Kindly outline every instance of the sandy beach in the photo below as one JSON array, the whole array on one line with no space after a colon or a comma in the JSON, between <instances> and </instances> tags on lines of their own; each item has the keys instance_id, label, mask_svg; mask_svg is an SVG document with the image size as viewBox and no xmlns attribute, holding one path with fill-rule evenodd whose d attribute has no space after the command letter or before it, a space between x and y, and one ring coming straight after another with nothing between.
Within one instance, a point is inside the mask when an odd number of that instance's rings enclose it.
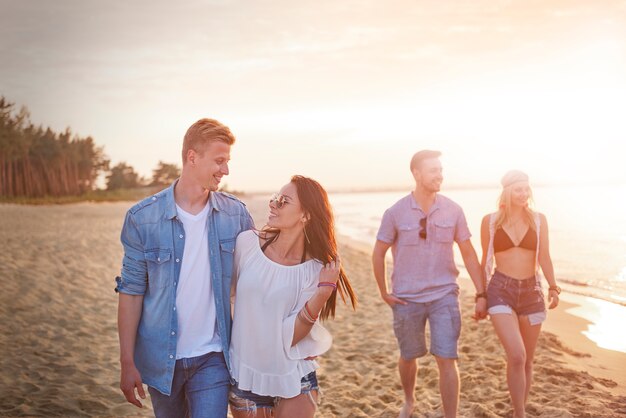
<instances>
[{"instance_id":1,"label":"sandy beach","mask_svg":"<svg viewBox=\"0 0 626 418\"><path fill-rule=\"evenodd\" d=\"M0 345L4 354L0 361L0 416L129 417L153 417L149 399L145 400L143 410L127 404L118 387L119 370L116 322L117 296L114 292L114 277L119 273L122 251L119 236L124 214L131 202L97 204L87 203L58 206L32 206L0 205L0 278L3 290L0 294ZM340 247L344 264L361 301L356 313L341 305L334 320L326 324L334 337L334 346L320 360L319 379L324 394L317 417L396 417L403 400L396 365L398 352L392 330L390 309L380 299L371 270L368 250L343 237ZM599 348L580 333L586 326L586 321L564 312L572 305L565 301L556 311L551 311L540 340L535 359L535 380L528 407L529 417L626 417L626 354ZM473 290L469 280L461 278L463 317L459 365L461 376L460 417L507 417L511 412L506 385L504 353L489 322L471 320ZM420 359L415 417L442 417L436 365L431 355ZM247 202L259 227L265 215L265 200L253 199Z\"/></svg>"}]
</instances>

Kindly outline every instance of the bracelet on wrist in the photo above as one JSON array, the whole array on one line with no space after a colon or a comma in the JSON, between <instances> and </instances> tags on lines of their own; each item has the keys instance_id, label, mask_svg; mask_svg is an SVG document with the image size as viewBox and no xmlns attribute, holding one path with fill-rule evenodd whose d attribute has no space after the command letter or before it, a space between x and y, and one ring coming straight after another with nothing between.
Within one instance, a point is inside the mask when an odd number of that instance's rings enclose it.
<instances>
[{"instance_id":1,"label":"bracelet on wrist","mask_svg":"<svg viewBox=\"0 0 626 418\"><path fill-rule=\"evenodd\" d=\"M303 321L310 324L314 324L315 323L315 319L310 316L307 309L303 308L298 314Z\"/></svg>"},{"instance_id":2,"label":"bracelet on wrist","mask_svg":"<svg viewBox=\"0 0 626 418\"><path fill-rule=\"evenodd\" d=\"M337 289L337 284L332 282L319 282L317 287L332 287L334 290Z\"/></svg>"},{"instance_id":3,"label":"bracelet on wrist","mask_svg":"<svg viewBox=\"0 0 626 418\"><path fill-rule=\"evenodd\" d=\"M308 317L314 322L318 319L318 316L312 314L308 307L308 302L306 302L304 306L304 309Z\"/></svg>"},{"instance_id":4,"label":"bracelet on wrist","mask_svg":"<svg viewBox=\"0 0 626 418\"><path fill-rule=\"evenodd\" d=\"M306 313L304 309L302 309L298 314L298 316L302 321L310 324L314 324L315 322L313 319L309 318L307 313Z\"/></svg>"},{"instance_id":5,"label":"bracelet on wrist","mask_svg":"<svg viewBox=\"0 0 626 418\"><path fill-rule=\"evenodd\" d=\"M554 291L558 294L556 295L560 295L561 291L561 288L557 285L553 286L551 286L549 287L549 291Z\"/></svg>"},{"instance_id":6,"label":"bracelet on wrist","mask_svg":"<svg viewBox=\"0 0 626 418\"><path fill-rule=\"evenodd\" d=\"M478 293L475 296L475 302L476 302L481 298L487 299L487 293L483 291L484 292Z\"/></svg>"}]
</instances>

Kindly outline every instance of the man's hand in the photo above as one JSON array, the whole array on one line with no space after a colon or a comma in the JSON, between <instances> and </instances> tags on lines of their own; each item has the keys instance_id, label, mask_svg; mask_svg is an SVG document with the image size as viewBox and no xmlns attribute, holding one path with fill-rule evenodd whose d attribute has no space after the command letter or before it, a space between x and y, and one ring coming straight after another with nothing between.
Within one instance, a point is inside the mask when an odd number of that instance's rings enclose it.
<instances>
[{"instance_id":1,"label":"man's hand","mask_svg":"<svg viewBox=\"0 0 626 418\"><path fill-rule=\"evenodd\" d=\"M391 307L395 306L397 304L405 305L408 303L407 302L391 294L387 294L382 296L383 300Z\"/></svg>"},{"instance_id":2,"label":"man's hand","mask_svg":"<svg viewBox=\"0 0 626 418\"><path fill-rule=\"evenodd\" d=\"M478 321L487 317L487 302L486 298L481 297L477 299L475 306L475 312L473 316L471 317L475 320Z\"/></svg>"},{"instance_id":3,"label":"man's hand","mask_svg":"<svg viewBox=\"0 0 626 418\"><path fill-rule=\"evenodd\" d=\"M137 389L137 393L141 399L145 399L146 397L143 387L141 376L134 364L132 365L122 366L120 382L120 388L124 394L125 397L128 402L142 409L142 404L136 396L135 392L135 388Z\"/></svg>"}]
</instances>

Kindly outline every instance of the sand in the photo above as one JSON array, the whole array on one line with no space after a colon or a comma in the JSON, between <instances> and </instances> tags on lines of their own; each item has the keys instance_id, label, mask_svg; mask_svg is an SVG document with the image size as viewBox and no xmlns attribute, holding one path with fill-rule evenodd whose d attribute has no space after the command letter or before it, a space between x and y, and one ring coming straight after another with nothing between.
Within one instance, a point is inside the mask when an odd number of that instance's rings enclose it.
<instances>
[{"instance_id":1,"label":"sand","mask_svg":"<svg viewBox=\"0 0 626 418\"><path fill-rule=\"evenodd\" d=\"M143 410L127 404L118 387L119 371L116 323L117 296L114 292L114 278L119 272L122 253L119 236L124 214L131 202L94 204L88 203L59 206L30 206L0 205L0 282L0 345L3 354L0 358L0 416L102 416L153 416L148 398ZM317 417L395 417L402 401L396 365L398 352L391 325L391 311L379 298L371 271L369 254L343 237L340 247L344 264L360 297L360 305L356 313L340 305L336 319L327 324L334 337L333 348L320 359L319 378L324 395ZM546 330L559 323L560 338L549 332L542 333L536 355L535 380L528 407L529 417L626 417L625 354L600 349L579 334L585 322L560 310L550 313ZM506 360L489 322L476 323L470 317L473 292L467 279L462 286L463 328L460 343L461 402L460 417L509 417L511 412L504 372ZM442 417L436 365L431 355L420 360L415 417ZM254 199L248 203L259 224L265 216L265 202Z\"/></svg>"}]
</instances>

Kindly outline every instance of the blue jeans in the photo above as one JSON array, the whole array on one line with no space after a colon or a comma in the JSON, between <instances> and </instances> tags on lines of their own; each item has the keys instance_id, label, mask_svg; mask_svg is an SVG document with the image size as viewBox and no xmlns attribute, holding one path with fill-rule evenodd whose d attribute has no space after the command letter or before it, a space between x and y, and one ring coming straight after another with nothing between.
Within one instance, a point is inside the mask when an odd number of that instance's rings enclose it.
<instances>
[{"instance_id":1,"label":"blue jeans","mask_svg":"<svg viewBox=\"0 0 626 418\"><path fill-rule=\"evenodd\" d=\"M201 356L176 360L170 397L151 387L148 388L156 418L178 418L182 417L197 418L226 418L227 414L228 396L230 385L230 376L222 352L211 352Z\"/></svg>"}]
</instances>

